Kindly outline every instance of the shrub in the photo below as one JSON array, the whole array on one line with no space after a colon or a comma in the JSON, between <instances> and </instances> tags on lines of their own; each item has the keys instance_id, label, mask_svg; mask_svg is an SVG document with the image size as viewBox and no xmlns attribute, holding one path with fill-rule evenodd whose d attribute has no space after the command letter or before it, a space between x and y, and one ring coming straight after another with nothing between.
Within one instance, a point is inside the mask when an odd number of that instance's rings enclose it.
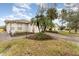
<instances>
[{"instance_id":1,"label":"shrub","mask_svg":"<svg viewBox=\"0 0 79 59\"><path fill-rule=\"evenodd\" d=\"M55 33L60 33L57 31L48 31L46 32Z\"/></svg>"},{"instance_id":2,"label":"shrub","mask_svg":"<svg viewBox=\"0 0 79 59\"><path fill-rule=\"evenodd\" d=\"M35 36L37 37L34 39L40 40L44 40L52 38L51 37L41 32L39 34L38 32Z\"/></svg>"},{"instance_id":3,"label":"shrub","mask_svg":"<svg viewBox=\"0 0 79 59\"><path fill-rule=\"evenodd\" d=\"M59 26L61 27L58 29L63 30L65 29L65 26Z\"/></svg>"},{"instance_id":4,"label":"shrub","mask_svg":"<svg viewBox=\"0 0 79 59\"><path fill-rule=\"evenodd\" d=\"M29 37L26 38L30 39L40 40L44 40L53 39L51 36L47 35L42 32L41 32L34 34L29 36Z\"/></svg>"}]
</instances>

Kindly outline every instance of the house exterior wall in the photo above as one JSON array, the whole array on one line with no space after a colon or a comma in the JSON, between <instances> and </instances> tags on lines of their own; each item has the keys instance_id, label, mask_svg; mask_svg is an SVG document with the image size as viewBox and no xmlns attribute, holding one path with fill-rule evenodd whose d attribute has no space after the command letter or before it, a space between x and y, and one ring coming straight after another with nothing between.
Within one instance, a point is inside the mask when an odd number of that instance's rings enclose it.
<instances>
[{"instance_id":1,"label":"house exterior wall","mask_svg":"<svg viewBox=\"0 0 79 59\"><path fill-rule=\"evenodd\" d=\"M36 33L39 32L38 27L34 25L29 24L28 27L29 28L28 31Z\"/></svg>"},{"instance_id":2,"label":"house exterior wall","mask_svg":"<svg viewBox=\"0 0 79 59\"><path fill-rule=\"evenodd\" d=\"M30 23L25 24L15 23L7 23L6 26L6 30L9 34L11 31L11 33L24 32L32 32L36 33L39 32L37 26L29 24Z\"/></svg>"}]
</instances>

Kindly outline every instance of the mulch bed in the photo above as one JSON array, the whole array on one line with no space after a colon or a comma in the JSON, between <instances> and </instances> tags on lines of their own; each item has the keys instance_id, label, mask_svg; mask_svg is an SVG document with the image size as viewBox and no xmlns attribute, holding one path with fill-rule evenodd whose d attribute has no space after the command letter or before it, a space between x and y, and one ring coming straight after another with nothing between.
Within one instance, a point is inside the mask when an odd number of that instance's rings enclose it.
<instances>
[{"instance_id":1,"label":"mulch bed","mask_svg":"<svg viewBox=\"0 0 79 59\"><path fill-rule=\"evenodd\" d=\"M29 34L31 35L27 35L26 38L28 39L39 40L47 40L54 39L54 38L50 36L45 34L41 35L33 34Z\"/></svg>"}]
</instances>

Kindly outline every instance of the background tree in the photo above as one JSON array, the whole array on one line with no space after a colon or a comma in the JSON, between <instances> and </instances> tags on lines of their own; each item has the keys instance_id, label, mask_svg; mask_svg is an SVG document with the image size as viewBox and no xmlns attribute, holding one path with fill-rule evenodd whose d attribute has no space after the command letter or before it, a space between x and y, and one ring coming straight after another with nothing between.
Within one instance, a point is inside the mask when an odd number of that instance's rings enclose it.
<instances>
[{"instance_id":1,"label":"background tree","mask_svg":"<svg viewBox=\"0 0 79 59\"><path fill-rule=\"evenodd\" d=\"M67 21L67 27L69 28L69 32L71 32L71 30L74 30L76 34L79 27L79 17L78 19L79 15L79 11L74 12L73 10L69 11L67 11L63 9L61 13L62 15L62 20L63 18L62 22L64 19L66 23Z\"/></svg>"},{"instance_id":2,"label":"background tree","mask_svg":"<svg viewBox=\"0 0 79 59\"><path fill-rule=\"evenodd\" d=\"M79 11L75 11L77 12L73 12L72 15L71 19L70 20L72 30L73 28L76 34L79 28Z\"/></svg>"},{"instance_id":3,"label":"background tree","mask_svg":"<svg viewBox=\"0 0 79 59\"><path fill-rule=\"evenodd\" d=\"M62 24L66 23L67 17L67 11L64 9L62 9L60 16L61 20L60 21L62 25L61 24L61 28L64 28L64 25Z\"/></svg>"},{"instance_id":4,"label":"background tree","mask_svg":"<svg viewBox=\"0 0 79 59\"><path fill-rule=\"evenodd\" d=\"M67 22L67 26L69 30L69 34L70 33L73 27L72 22L73 16L73 12L71 11L72 12L68 11L66 16L64 17L66 17L65 21Z\"/></svg>"}]
</instances>

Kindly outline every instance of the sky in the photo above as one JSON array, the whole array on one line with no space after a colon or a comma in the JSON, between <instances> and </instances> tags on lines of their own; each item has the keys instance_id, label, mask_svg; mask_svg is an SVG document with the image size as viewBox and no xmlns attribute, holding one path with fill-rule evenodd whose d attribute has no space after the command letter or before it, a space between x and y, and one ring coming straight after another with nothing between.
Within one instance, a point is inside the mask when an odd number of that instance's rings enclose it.
<instances>
[{"instance_id":1,"label":"sky","mask_svg":"<svg viewBox=\"0 0 79 59\"><path fill-rule=\"evenodd\" d=\"M37 7L41 4L37 3L0 3L0 26L5 25L5 22L4 21L8 19L10 20L21 19L25 19L29 20L36 15ZM57 8L59 10L60 10L64 7L63 3L57 3L56 9ZM54 21L57 22L58 22L58 20Z\"/></svg>"}]
</instances>

